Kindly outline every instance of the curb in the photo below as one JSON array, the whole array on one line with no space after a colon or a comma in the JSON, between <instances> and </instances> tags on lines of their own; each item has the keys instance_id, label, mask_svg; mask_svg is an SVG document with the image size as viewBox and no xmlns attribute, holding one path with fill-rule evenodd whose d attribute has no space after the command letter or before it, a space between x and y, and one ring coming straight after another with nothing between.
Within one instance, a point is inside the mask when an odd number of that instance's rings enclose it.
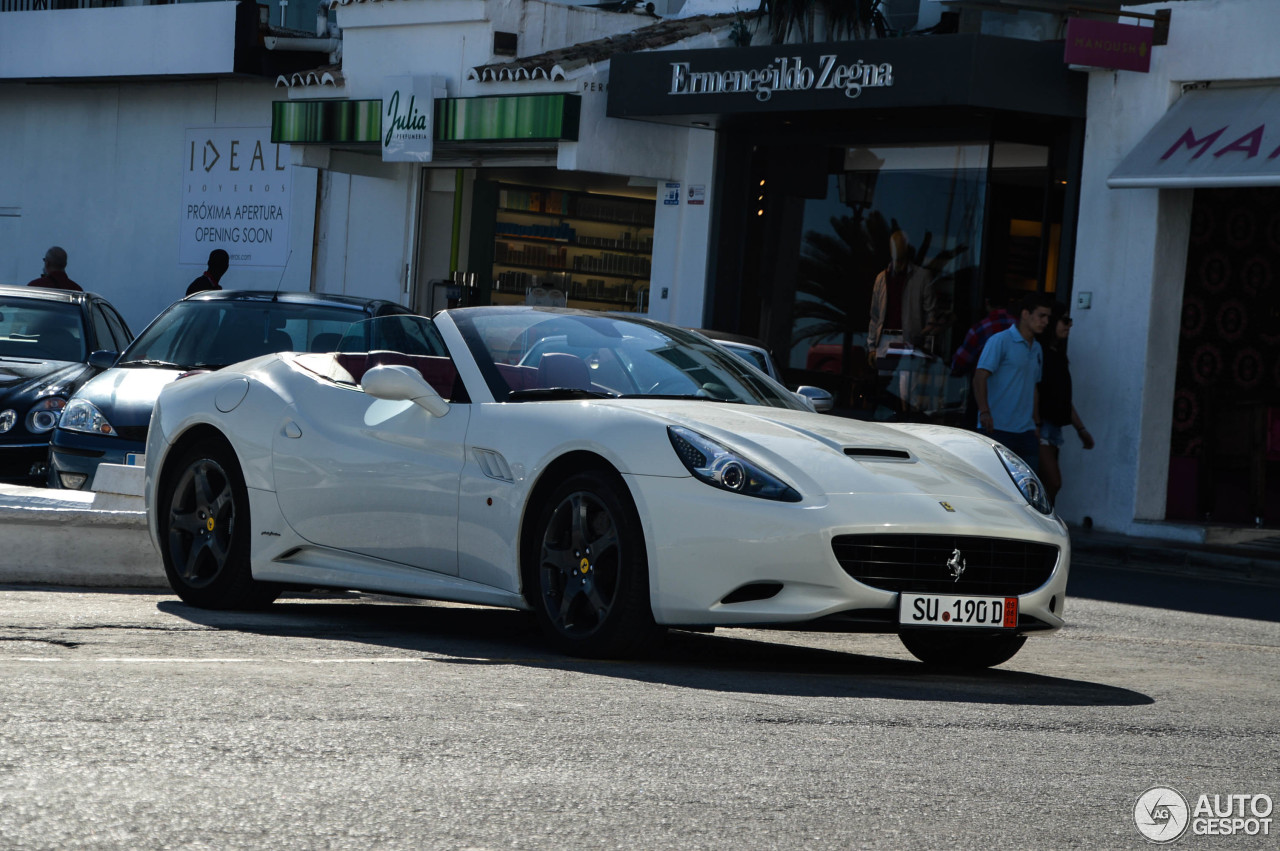
<instances>
[{"instance_id":1,"label":"curb","mask_svg":"<svg viewBox=\"0 0 1280 851\"><path fill-rule=\"evenodd\" d=\"M101 491L95 493L0 485L0 578L2 584L42 584L134 588L168 588L161 559L150 540L142 497L142 467L122 467L99 476ZM102 465L102 470L118 465Z\"/></svg>"},{"instance_id":2,"label":"curb","mask_svg":"<svg viewBox=\"0 0 1280 851\"><path fill-rule=\"evenodd\" d=\"M1072 562L1098 567L1177 575L1208 580L1236 582L1265 586L1280 587L1280 553L1252 552L1243 547L1227 547L1134 537L1121 534L1091 531L1071 526Z\"/></svg>"}]
</instances>

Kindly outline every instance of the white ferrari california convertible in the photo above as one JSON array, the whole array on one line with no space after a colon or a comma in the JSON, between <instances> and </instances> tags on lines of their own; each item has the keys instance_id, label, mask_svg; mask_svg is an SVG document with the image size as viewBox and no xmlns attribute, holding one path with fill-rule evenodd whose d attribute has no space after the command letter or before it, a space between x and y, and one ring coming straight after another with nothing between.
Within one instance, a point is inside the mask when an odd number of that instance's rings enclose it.
<instances>
[{"instance_id":1,"label":"white ferrari california convertible","mask_svg":"<svg viewBox=\"0 0 1280 851\"><path fill-rule=\"evenodd\" d=\"M608 657L644 651L668 628L780 625L806 629L896 632L911 652L927 663L971 667L998 665L1015 655L1029 635L1062 627L1070 540L1032 472L1006 448L976 433L936 426L876 424L818 415L786 388L698 334L637 317L542 308L477 307L420 316L388 316L354 324L334 353L277 353L171 383L159 396L148 435L146 495L150 530L174 590L187 604L214 609L269 605L285 587L352 589L531 610L556 647L568 653Z\"/></svg>"}]
</instances>

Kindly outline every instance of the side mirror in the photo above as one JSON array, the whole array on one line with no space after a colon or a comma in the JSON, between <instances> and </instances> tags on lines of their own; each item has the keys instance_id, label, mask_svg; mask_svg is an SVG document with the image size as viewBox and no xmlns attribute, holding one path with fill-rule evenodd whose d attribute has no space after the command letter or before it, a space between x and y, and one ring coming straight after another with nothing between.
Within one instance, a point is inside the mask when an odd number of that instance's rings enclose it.
<instances>
[{"instance_id":1,"label":"side mirror","mask_svg":"<svg viewBox=\"0 0 1280 851\"><path fill-rule=\"evenodd\" d=\"M442 417L449 412L450 406L422 376L416 369L402 365L385 365L372 368L365 373L361 382L362 390L375 398L393 401L412 401L436 417Z\"/></svg>"},{"instance_id":2,"label":"side mirror","mask_svg":"<svg viewBox=\"0 0 1280 851\"><path fill-rule=\"evenodd\" d=\"M111 368L119 358L119 353L108 350L98 350L91 353L88 360L89 365L95 369L100 370L105 370Z\"/></svg>"},{"instance_id":3,"label":"side mirror","mask_svg":"<svg viewBox=\"0 0 1280 851\"><path fill-rule=\"evenodd\" d=\"M829 391L815 386L803 385L795 390L796 395L808 400L816 412L823 413L831 411L834 407L834 397Z\"/></svg>"}]
</instances>

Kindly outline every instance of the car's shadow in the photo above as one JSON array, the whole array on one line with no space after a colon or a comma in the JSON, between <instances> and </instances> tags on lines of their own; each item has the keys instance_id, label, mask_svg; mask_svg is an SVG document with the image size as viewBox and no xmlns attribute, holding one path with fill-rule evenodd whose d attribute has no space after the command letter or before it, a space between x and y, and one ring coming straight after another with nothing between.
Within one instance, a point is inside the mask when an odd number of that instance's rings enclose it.
<instances>
[{"instance_id":1,"label":"car's shadow","mask_svg":"<svg viewBox=\"0 0 1280 851\"><path fill-rule=\"evenodd\" d=\"M360 645L432 654L435 663L459 665L519 665L579 672L692 689L768 695L897 699L1026 706L1134 706L1155 703L1148 695L1109 685L996 668L972 673L936 671L917 662L762 640L758 631L721 630L709 635L674 630L646 659L623 661L590 660L564 656L548 649L530 615L516 611L369 600L358 595L303 595L284 598L263 612L204 611L170 599L157 604L162 612L206 627L257 635L356 643Z\"/></svg>"}]
</instances>

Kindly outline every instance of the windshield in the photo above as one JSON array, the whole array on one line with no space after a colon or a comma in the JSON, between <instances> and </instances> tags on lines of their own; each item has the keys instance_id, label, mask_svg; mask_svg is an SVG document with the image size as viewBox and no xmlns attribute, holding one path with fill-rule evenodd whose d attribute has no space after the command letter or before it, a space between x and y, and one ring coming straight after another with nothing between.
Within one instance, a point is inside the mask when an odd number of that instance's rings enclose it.
<instances>
[{"instance_id":1,"label":"windshield","mask_svg":"<svg viewBox=\"0 0 1280 851\"><path fill-rule=\"evenodd\" d=\"M544 309L484 308L451 313L497 400L503 401L605 397L689 398L806 410L789 391L747 367L746 363L694 333L660 323L617 315Z\"/></svg>"},{"instance_id":2,"label":"windshield","mask_svg":"<svg viewBox=\"0 0 1280 851\"><path fill-rule=\"evenodd\" d=\"M286 351L333 351L350 325L366 316L358 309L294 302L236 301L183 301L175 304L145 329L123 354L117 366L172 366L183 369L217 368L270 353Z\"/></svg>"},{"instance_id":3,"label":"windshield","mask_svg":"<svg viewBox=\"0 0 1280 851\"><path fill-rule=\"evenodd\" d=\"M0 300L0 357L81 362L87 358L82 311L77 304L18 298Z\"/></svg>"}]
</instances>

